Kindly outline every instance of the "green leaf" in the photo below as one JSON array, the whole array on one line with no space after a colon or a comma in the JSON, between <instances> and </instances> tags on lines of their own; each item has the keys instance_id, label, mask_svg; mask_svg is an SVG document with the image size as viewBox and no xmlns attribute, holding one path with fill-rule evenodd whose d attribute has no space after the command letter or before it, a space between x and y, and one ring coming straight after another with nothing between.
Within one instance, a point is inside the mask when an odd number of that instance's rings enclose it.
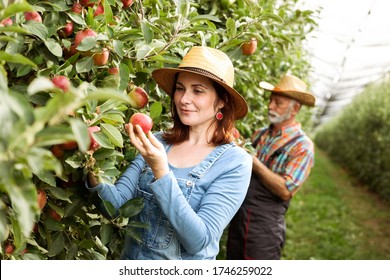
<instances>
[{"instance_id":1,"label":"green leaf","mask_svg":"<svg viewBox=\"0 0 390 280\"><path fill-rule=\"evenodd\" d=\"M122 59L124 56L124 51L123 53L124 47L124 45L122 41L118 40L114 40L113 43L114 50L117 55Z\"/></svg>"},{"instance_id":2,"label":"green leaf","mask_svg":"<svg viewBox=\"0 0 390 280\"><path fill-rule=\"evenodd\" d=\"M95 100L101 101L110 100L115 100L123 102L127 104L130 104L131 102L130 98L125 94L124 93L114 89L106 88L99 88L88 94L84 99L84 101Z\"/></svg>"},{"instance_id":3,"label":"green leaf","mask_svg":"<svg viewBox=\"0 0 390 280\"><path fill-rule=\"evenodd\" d=\"M34 174L43 182L44 182L53 187L56 186L56 178L53 173L49 171L42 170Z\"/></svg>"},{"instance_id":4,"label":"green leaf","mask_svg":"<svg viewBox=\"0 0 390 280\"><path fill-rule=\"evenodd\" d=\"M113 233L113 226L111 224L107 224L103 223L101 226L100 231L101 241L104 245L108 244L111 240Z\"/></svg>"},{"instance_id":5,"label":"green leaf","mask_svg":"<svg viewBox=\"0 0 390 280\"><path fill-rule=\"evenodd\" d=\"M122 63L119 66L120 82L119 89L122 90L126 90L128 86L130 79L130 70L128 66L126 64Z\"/></svg>"},{"instance_id":6,"label":"green leaf","mask_svg":"<svg viewBox=\"0 0 390 280\"><path fill-rule=\"evenodd\" d=\"M83 73L88 72L92 69L93 65L93 60L91 56L87 56L85 57L84 57L78 61L77 60L76 67L76 71L79 73Z\"/></svg>"},{"instance_id":7,"label":"green leaf","mask_svg":"<svg viewBox=\"0 0 390 280\"><path fill-rule=\"evenodd\" d=\"M34 10L32 6L28 3L25 1L20 1L22 2L14 3L13 3L7 6L3 11L0 18L1 20L15 15L18 13L32 11Z\"/></svg>"},{"instance_id":8,"label":"green leaf","mask_svg":"<svg viewBox=\"0 0 390 280\"><path fill-rule=\"evenodd\" d=\"M207 20L217 22L221 22L221 21L218 17L208 14L204 14L206 15L198 15L190 19L190 22L193 23L198 21L202 21Z\"/></svg>"},{"instance_id":9,"label":"green leaf","mask_svg":"<svg viewBox=\"0 0 390 280\"><path fill-rule=\"evenodd\" d=\"M102 147L109 149L114 149L115 146L111 143L106 135L101 132L98 132L94 133L94 140Z\"/></svg>"},{"instance_id":10,"label":"green leaf","mask_svg":"<svg viewBox=\"0 0 390 280\"><path fill-rule=\"evenodd\" d=\"M66 192L64 189L56 187L52 187L47 190L56 198L71 203L73 202L70 199L71 193Z\"/></svg>"},{"instance_id":11,"label":"green leaf","mask_svg":"<svg viewBox=\"0 0 390 280\"><path fill-rule=\"evenodd\" d=\"M34 223L34 219L37 213L37 208L33 211L35 205L36 207L36 193L35 186L28 180L20 176L18 179L17 185L9 180L5 181L6 183L2 186L9 197L12 203L12 207L15 211L18 223L21 228L21 232L26 236L30 236ZM3 180L5 179L3 175Z\"/></svg>"},{"instance_id":12,"label":"green leaf","mask_svg":"<svg viewBox=\"0 0 390 280\"><path fill-rule=\"evenodd\" d=\"M162 102L154 102L150 107L150 116L152 119L156 119L161 115L163 107L161 103Z\"/></svg>"},{"instance_id":13,"label":"green leaf","mask_svg":"<svg viewBox=\"0 0 390 280\"><path fill-rule=\"evenodd\" d=\"M70 122L71 128L76 140L77 141L79 150L83 152L87 151L89 147L90 143L90 137L88 131L88 127L86 123L85 122L78 119L72 119L68 122Z\"/></svg>"},{"instance_id":14,"label":"green leaf","mask_svg":"<svg viewBox=\"0 0 390 280\"><path fill-rule=\"evenodd\" d=\"M62 126L50 126L52 127L47 127L37 133L36 138L36 145L39 146L48 146L65 143L66 142L75 140L75 136L70 127Z\"/></svg>"},{"instance_id":15,"label":"green leaf","mask_svg":"<svg viewBox=\"0 0 390 280\"><path fill-rule=\"evenodd\" d=\"M24 34L28 34L28 31L25 29L18 26L2 26L4 27L0 27L0 33L5 32L12 32Z\"/></svg>"},{"instance_id":16,"label":"green leaf","mask_svg":"<svg viewBox=\"0 0 390 280\"><path fill-rule=\"evenodd\" d=\"M129 218L134 216L141 212L144 206L144 203L143 198L137 197L138 198L134 198L128 201L119 208L119 213L124 217Z\"/></svg>"},{"instance_id":17,"label":"green leaf","mask_svg":"<svg viewBox=\"0 0 390 280\"><path fill-rule=\"evenodd\" d=\"M153 55L147 60L152 61L158 61L169 64L179 64L181 63L181 59L176 56L164 55Z\"/></svg>"},{"instance_id":18,"label":"green leaf","mask_svg":"<svg viewBox=\"0 0 390 280\"><path fill-rule=\"evenodd\" d=\"M145 44L150 44L152 41L154 36L153 32L150 27L148 23L149 22L143 21L141 24L141 28L145 42L147 43Z\"/></svg>"},{"instance_id":19,"label":"green leaf","mask_svg":"<svg viewBox=\"0 0 390 280\"><path fill-rule=\"evenodd\" d=\"M116 215L116 210L114 206L108 201L103 200L103 205L105 208L105 209L110 217L115 217Z\"/></svg>"},{"instance_id":20,"label":"green leaf","mask_svg":"<svg viewBox=\"0 0 390 280\"><path fill-rule=\"evenodd\" d=\"M226 31L229 38L230 39L232 39L236 34L237 30L236 23L232 18L228 18L226 22L226 26L227 30Z\"/></svg>"},{"instance_id":21,"label":"green leaf","mask_svg":"<svg viewBox=\"0 0 390 280\"><path fill-rule=\"evenodd\" d=\"M29 33L36 36L42 40L43 41L45 41L48 37L49 33L47 27L43 24L42 23L31 20L21 25L29 32Z\"/></svg>"},{"instance_id":22,"label":"green leaf","mask_svg":"<svg viewBox=\"0 0 390 280\"><path fill-rule=\"evenodd\" d=\"M52 54L58 57L62 57L63 54L61 46L54 40L54 39L50 38L44 41L44 42L46 46Z\"/></svg>"},{"instance_id":23,"label":"green leaf","mask_svg":"<svg viewBox=\"0 0 390 280\"><path fill-rule=\"evenodd\" d=\"M284 22L282 18L279 16L275 14L271 13L265 13L261 15L260 18L261 21L264 20L272 19L278 22L278 23L282 23Z\"/></svg>"},{"instance_id":24,"label":"green leaf","mask_svg":"<svg viewBox=\"0 0 390 280\"><path fill-rule=\"evenodd\" d=\"M101 126L103 133L107 136L111 143L118 147L123 147L123 138L121 132L115 127L113 125L107 124L102 123Z\"/></svg>"},{"instance_id":25,"label":"green leaf","mask_svg":"<svg viewBox=\"0 0 390 280\"><path fill-rule=\"evenodd\" d=\"M57 232L59 233L55 233L53 237L53 242L49 248L49 250L47 254L49 257L53 257L59 254L64 249L65 245L65 238L62 232Z\"/></svg>"},{"instance_id":26,"label":"green leaf","mask_svg":"<svg viewBox=\"0 0 390 280\"><path fill-rule=\"evenodd\" d=\"M103 1L104 9L104 13L105 19L107 23L111 21L113 17L113 13L109 1Z\"/></svg>"},{"instance_id":27,"label":"green leaf","mask_svg":"<svg viewBox=\"0 0 390 280\"><path fill-rule=\"evenodd\" d=\"M6 206L4 202L2 201L0 201L0 242L1 242L5 241L8 237L9 233L9 229L7 217Z\"/></svg>"},{"instance_id":28,"label":"green leaf","mask_svg":"<svg viewBox=\"0 0 390 280\"><path fill-rule=\"evenodd\" d=\"M55 87L51 80L49 78L45 77L38 77L31 82L28 87L27 90L28 95L33 95L37 93L42 91L46 91L54 89Z\"/></svg>"},{"instance_id":29,"label":"green leaf","mask_svg":"<svg viewBox=\"0 0 390 280\"><path fill-rule=\"evenodd\" d=\"M35 68L37 67L37 65L29 59L24 56L20 54L10 54L3 51L0 51L0 61L2 60L8 62L20 64L24 64L29 65Z\"/></svg>"},{"instance_id":30,"label":"green leaf","mask_svg":"<svg viewBox=\"0 0 390 280\"><path fill-rule=\"evenodd\" d=\"M154 49L154 48L149 45L145 44L139 44L137 47L136 57L138 61L145 59L145 57L149 55Z\"/></svg>"},{"instance_id":31,"label":"green leaf","mask_svg":"<svg viewBox=\"0 0 390 280\"><path fill-rule=\"evenodd\" d=\"M97 42L97 38L94 36L86 36L77 47L76 49L80 51L86 51L90 50L95 47Z\"/></svg>"},{"instance_id":32,"label":"green leaf","mask_svg":"<svg viewBox=\"0 0 390 280\"><path fill-rule=\"evenodd\" d=\"M84 19L80 14L72 13L68 13L68 15L73 22L79 24L77 25L86 26L86 23Z\"/></svg>"},{"instance_id":33,"label":"green leaf","mask_svg":"<svg viewBox=\"0 0 390 280\"><path fill-rule=\"evenodd\" d=\"M59 174L61 173L62 169L61 165L58 161L49 150L42 148L36 147L32 147L28 152L26 156L26 160L30 169L33 173L38 175L42 174L43 176L45 171L52 170ZM48 183L50 182L49 180Z\"/></svg>"},{"instance_id":34,"label":"green leaf","mask_svg":"<svg viewBox=\"0 0 390 280\"><path fill-rule=\"evenodd\" d=\"M123 114L115 113L107 113L103 115L101 119L105 122L108 123L115 125L116 124L123 124L125 122L123 118Z\"/></svg>"}]
</instances>

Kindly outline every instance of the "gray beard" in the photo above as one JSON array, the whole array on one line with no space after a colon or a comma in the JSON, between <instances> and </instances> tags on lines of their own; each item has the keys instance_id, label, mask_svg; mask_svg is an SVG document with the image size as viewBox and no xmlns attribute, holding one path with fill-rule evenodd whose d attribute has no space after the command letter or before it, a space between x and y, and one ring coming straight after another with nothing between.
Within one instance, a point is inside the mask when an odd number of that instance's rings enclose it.
<instances>
[{"instance_id":1,"label":"gray beard","mask_svg":"<svg viewBox=\"0 0 390 280\"><path fill-rule=\"evenodd\" d=\"M281 123L286 120L287 120L291 117L292 107L289 107L287 111L285 113L281 115L276 113L277 112L268 113L268 118L270 123L273 124L277 124Z\"/></svg>"}]
</instances>

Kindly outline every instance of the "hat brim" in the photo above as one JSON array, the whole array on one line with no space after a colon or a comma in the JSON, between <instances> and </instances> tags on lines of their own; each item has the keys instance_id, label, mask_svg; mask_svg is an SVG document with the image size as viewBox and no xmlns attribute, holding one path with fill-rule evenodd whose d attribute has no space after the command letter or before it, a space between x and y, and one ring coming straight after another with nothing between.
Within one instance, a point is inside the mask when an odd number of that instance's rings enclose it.
<instances>
[{"instance_id":1,"label":"hat brim","mask_svg":"<svg viewBox=\"0 0 390 280\"><path fill-rule=\"evenodd\" d=\"M245 117L248 111L248 107L247 103L243 97L234 89L220 80L215 77L195 71L189 69L181 68L161 68L153 71L152 74L153 79L154 79L159 87L166 93L171 97L174 90L176 79L176 74L183 72L191 73L196 74L207 77L216 82L220 85L232 96L234 104L235 112L235 120Z\"/></svg>"},{"instance_id":2,"label":"hat brim","mask_svg":"<svg viewBox=\"0 0 390 280\"><path fill-rule=\"evenodd\" d=\"M313 94L309 92L295 91L287 90L289 91L283 90L281 90L277 88L273 85L267 82L260 82L260 87L269 91L277 93L277 94L285 96L290 98L296 100L302 104L305 105L312 107L315 106L315 98Z\"/></svg>"}]
</instances>

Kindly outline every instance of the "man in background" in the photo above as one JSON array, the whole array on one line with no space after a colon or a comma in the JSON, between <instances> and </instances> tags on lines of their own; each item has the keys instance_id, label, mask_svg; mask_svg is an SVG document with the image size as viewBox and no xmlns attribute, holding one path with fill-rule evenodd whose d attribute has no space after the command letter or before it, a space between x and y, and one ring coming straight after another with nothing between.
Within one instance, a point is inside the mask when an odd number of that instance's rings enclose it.
<instances>
[{"instance_id":1,"label":"man in background","mask_svg":"<svg viewBox=\"0 0 390 280\"><path fill-rule=\"evenodd\" d=\"M276 260L281 258L281 253L285 240L285 215L291 199L307 178L314 163L314 146L312 142L301 128L301 124L296 121L296 117L302 105L315 106L315 96L306 90L307 86L303 81L293 75L284 75L275 86L267 82L261 82L259 86L271 92L268 108L268 116L270 125L257 130L252 136L252 141L256 154L253 158L252 176L247 195L241 207L229 225L227 251L227 259L247 259Z\"/></svg>"}]
</instances>

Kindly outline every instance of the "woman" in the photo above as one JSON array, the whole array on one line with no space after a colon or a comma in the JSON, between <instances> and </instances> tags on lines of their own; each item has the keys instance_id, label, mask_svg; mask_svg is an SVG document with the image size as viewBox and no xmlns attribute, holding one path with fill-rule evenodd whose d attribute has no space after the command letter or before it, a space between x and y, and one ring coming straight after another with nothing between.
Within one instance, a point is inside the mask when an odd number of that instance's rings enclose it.
<instances>
[{"instance_id":1,"label":"woman","mask_svg":"<svg viewBox=\"0 0 390 280\"><path fill-rule=\"evenodd\" d=\"M113 186L103 183L99 184L93 176L89 176L89 190L98 192L101 198L109 201L117 208L133 197L143 197L145 205L138 218L141 222L148 223L150 228L142 229L142 242L138 243L130 238L126 239L122 254L122 259L215 259L219 251L219 242L223 232L243 201L248 187L251 174L252 162L251 156L243 149L235 144L233 136L234 120L244 117L247 112L247 104L241 95L233 89L234 75L233 65L227 55L220 51L206 47L192 47L178 68L164 68L153 71L152 75L158 86L171 96L172 104L173 127L164 133L144 135L140 126L126 125L130 140L139 153L129 167Z\"/></svg>"}]
</instances>

